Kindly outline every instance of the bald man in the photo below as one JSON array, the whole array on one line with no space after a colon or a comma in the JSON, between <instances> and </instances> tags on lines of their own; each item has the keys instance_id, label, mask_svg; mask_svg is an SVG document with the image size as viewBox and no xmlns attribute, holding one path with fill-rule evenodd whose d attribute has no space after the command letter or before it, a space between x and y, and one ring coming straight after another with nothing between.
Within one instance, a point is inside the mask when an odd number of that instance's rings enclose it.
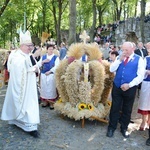
<instances>
[{"instance_id":1,"label":"bald man","mask_svg":"<svg viewBox=\"0 0 150 150\"><path fill-rule=\"evenodd\" d=\"M135 97L137 86L140 82L141 83L144 77L144 62L142 58L134 53L135 48L133 43L131 42L124 42L122 46L122 55L117 57L115 61L111 64L110 68L110 72L116 72L116 73L113 84L112 93L112 104L109 117L109 123L107 132L106 136L109 137L113 137L115 131L117 127L118 121L121 125L121 132L123 136L123 137L127 138L129 137L129 133L127 131L131 116L132 109ZM121 114L120 112L121 109Z\"/></svg>"}]
</instances>

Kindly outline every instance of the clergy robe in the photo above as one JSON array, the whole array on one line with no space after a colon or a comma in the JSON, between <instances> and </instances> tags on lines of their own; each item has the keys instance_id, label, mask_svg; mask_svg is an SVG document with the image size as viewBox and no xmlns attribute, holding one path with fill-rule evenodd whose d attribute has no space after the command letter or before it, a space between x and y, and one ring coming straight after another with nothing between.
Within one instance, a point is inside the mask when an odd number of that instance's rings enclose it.
<instances>
[{"instance_id":1,"label":"clergy robe","mask_svg":"<svg viewBox=\"0 0 150 150\"><path fill-rule=\"evenodd\" d=\"M26 131L30 131L37 130L37 125L40 121L39 116L39 109L37 92L36 81L35 68L32 64L30 59L30 55L23 53L20 49L12 52L8 60L8 70L10 73L10 77L6 94L1 117L2 120L8 120L10 124L14 124Z\"/></svg>"}]
</instances>

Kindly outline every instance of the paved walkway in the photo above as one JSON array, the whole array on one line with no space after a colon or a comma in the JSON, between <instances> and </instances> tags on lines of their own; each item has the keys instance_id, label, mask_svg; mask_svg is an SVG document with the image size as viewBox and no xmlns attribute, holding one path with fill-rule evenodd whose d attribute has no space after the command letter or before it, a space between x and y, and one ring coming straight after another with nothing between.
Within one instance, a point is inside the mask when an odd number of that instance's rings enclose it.
<instances>
[{"instance_id":1,"label":"paved walkway","mask_svg":"<svg viewBox=\"0 0 150 150\"><path fill-rule=\"evenodd\" d=\"M41 135L40 139L35 139L25 132L13 125L8 125L7 122L0 120L0 150L63 150L61 149L68 150L116 150L114 149L121 150L150 150L150 147L145 145L145 142L148 136L148 131L138 131L139 124L141 120L140 119L136 119L134 124L130 124L129 128L131 133L129 139L124 139L119 130L119 126L115 133L113 138L106 137L107 124L100 122L96 121L92 121L86 120L85 123L85 128L81 128L81 121L75 121L70 119L66 117L62 119L58 113L48 108L42 108L40 105L40 114L41 122L39 126L39 131ZM1 113L2 107L6 90L5 86L0 92L0 115Z\"/></svg>"}]
</instances>

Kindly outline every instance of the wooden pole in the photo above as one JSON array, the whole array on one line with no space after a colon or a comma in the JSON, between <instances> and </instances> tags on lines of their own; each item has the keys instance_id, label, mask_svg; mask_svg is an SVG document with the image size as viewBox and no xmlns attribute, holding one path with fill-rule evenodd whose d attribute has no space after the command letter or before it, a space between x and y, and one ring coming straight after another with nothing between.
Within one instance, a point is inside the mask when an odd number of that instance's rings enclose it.
<instances>
[{"instance_id":1,"label":"wooden pole","mask_svg":"<svg viewBox=\"0 0 150 150\"><path fill-rule=\"evenodd\" d=\"M108 123L108 120L100 118L93 116L89 117L92 119L95 119L101 122Z\"/></svg>"},{"instance_id":2,"label":"wooden pole","mask_svg":"<svg viewBox=\"0 0 150 150\"><path fill-rule=\"evenodd\" d=\"M84 128L85 120L85 118L84 118L82 119L81 120L82 124L81 127Z\"/></svg>"}]
</instances>

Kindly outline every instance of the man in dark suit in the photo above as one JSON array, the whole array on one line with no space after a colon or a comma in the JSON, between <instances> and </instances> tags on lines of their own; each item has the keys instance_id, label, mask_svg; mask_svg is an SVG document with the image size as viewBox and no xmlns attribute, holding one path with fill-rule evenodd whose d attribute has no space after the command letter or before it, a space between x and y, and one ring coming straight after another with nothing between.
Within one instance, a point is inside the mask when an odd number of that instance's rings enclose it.
<instances>
[{"instance_id":1,"label":"man in dark suit","mask_svg":"<svg viewBox=\"0 0 150 150\"><path fill-rule=\"evenodd\" d=\"M34 44L34 48L31 52L33 53L31 54L35 54L38 49L39 51L40 47L41 46L35 45ZM37 62L40 60L41 56L39 55L40 56L36 56L35 58Z\"/></svg>"},{"instance_id":2,"label":"man in dark suit","mask_svg":"<svg viewBox=\"0 0 150 150\"><path fill-rule=\"evenodd\" d=\"M148 54L147 50L144 46L142 42L139 42L137 46L137 50L136 48L135 53L136 54L140 56L144 59ZM141 88L141 84L139 84L138 87L137 96L139 97L140 90Z\"/></svg>"},{"instance_id":3,"label":"man in dark suit","mask_svg":"<svg viewBox=\"0 0 150 150\"><path fill-rule=\"evenodd\" d=\"M147 49L144 47L142 42L139 42L137 46L137 50L136 48L135 53L136 54L140 56L144 59L148 54Z\"/></svg>"},{"instance_id":4,"label":"man in dark suit","mask_svg":"<svg viewBox=\"0 0 150 150\"><path fill-rule=\"evenodd\" d=\"M36 63L37 62L40 60L41 56L40 57L41 47L39 45L35 45L33 42L34 45L34 49L31 51L32 55L30 55L30 57L33 67ZM40 105L41 102L40 95L39 86L38 82L37 81L37 85L38 97L38 101ZM36 76L39 80L39 75L40 74L36 73ZM37 57L36 55L37 52ZM35 56L34 57L34 55L35 55Z\"/></svg>"}]
</instances>

